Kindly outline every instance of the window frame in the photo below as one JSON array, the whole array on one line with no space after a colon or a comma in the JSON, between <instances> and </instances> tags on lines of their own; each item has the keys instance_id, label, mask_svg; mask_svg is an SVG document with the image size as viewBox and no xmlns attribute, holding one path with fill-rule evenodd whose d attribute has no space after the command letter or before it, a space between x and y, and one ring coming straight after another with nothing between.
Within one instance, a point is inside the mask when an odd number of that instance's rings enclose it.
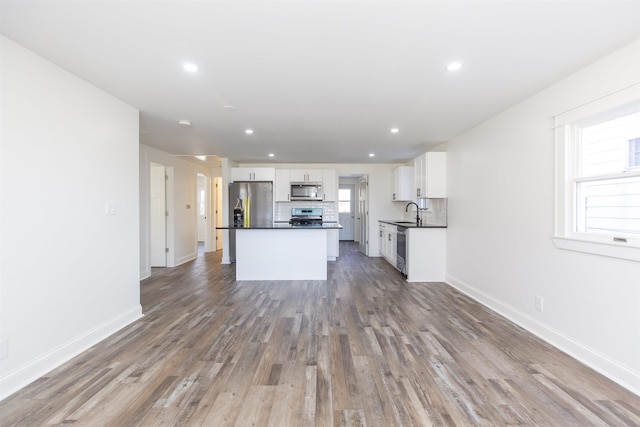
<instances>
[{"instance_id":1,"label":"window frame","mask_svg":"<svg viewBox=\"0 0 640 427\"><path fill-rule=\"evenodd\" d=\"M577 134L579 128L590 122L596 117L601 120L626 114L627 112L640 111L640 84L636 84L619 91L555 116L555 222L553 242L557 248L570 250L640 262L640 237L626 235L588 233L576 231L578 207L577 192L578 182L640 176L640 170L634 168L622 173L593 177L577 177L578 160Z\"/></svg>"}]
</instances>

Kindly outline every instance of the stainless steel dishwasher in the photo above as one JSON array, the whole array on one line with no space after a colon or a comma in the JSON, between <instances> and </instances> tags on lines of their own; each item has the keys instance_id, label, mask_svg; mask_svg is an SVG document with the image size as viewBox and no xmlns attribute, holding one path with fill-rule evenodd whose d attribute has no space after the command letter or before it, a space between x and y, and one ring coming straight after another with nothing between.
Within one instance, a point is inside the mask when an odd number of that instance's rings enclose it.
<instances>
[{"instance_id":1,"label":"stainless steel dishwasher","mask_svg":"<svg viewBox=\"0 0 640 427\"><path fill-rule=\"evenodd\" d=\"M396 268L406 277L407 275L406 260L406 256L407 248L406 250L407 232L407 227L397 226L397 245L396 249L397 257Z\"/></svg>"}]
</instances>

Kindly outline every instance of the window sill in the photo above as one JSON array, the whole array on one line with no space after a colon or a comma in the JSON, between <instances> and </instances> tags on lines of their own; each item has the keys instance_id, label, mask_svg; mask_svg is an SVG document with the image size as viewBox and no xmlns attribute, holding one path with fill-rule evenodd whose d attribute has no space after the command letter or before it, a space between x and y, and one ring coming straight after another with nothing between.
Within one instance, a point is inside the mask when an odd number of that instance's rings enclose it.
<instances>
[{"instance_id":1,"label":"window sill","mask_svg":"<svg viewBox=\"0 0 640 427\"><path fill-rule=\"evenodd\" d=\"M555 236L552 239L556 248L581 252L616 258L640 262L640 247L622 243L608 243L567 237Z\"/></svg>"}]
</instances>

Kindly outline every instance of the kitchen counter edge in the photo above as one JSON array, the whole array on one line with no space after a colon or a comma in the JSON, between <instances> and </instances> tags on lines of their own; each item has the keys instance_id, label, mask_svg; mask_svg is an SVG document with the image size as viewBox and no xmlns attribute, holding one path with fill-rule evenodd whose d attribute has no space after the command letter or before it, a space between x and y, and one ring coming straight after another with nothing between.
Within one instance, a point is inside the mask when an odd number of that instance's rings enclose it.
<instances>
[{"instance_id":1,"label":"kitchen counter edge","mask_svg":"<svg viewBox=\"0 0 640 427\"><path fill-rule=\"evenodd\" d=\"M419 226L414 223L401 222L390 220L377 220L380 222L407 228L447 228L447 225L424 224Z\"/></svg>"}]
</instances>

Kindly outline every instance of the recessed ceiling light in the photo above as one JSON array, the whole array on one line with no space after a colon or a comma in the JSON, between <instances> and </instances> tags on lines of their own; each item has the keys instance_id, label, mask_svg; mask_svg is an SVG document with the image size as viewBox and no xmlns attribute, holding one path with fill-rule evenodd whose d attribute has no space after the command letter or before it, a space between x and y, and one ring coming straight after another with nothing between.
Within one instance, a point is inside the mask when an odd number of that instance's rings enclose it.
<instances>
[{"instance_id":1,"label":"recessed ceiling light","mask_svg":"<svg viewBox=\"0 0 640 427\"><path fill-rule=\"evenodd\" d=\"M231 105L226 105L222 107L224 109L228 111L236 111L237 108L235 106Z\"/></svg>"},{"instance_id":2,"label":"recessed ceiling light","mask_svg":"<svg viewBox=\"0 0 640 427\"><path fill-rule=\"evenodd\" d=\"M255 132L251 129L246 129L245 132L247 134L252 134Z\"/></svg>"},{"instance_id":3,"label":"recessed ceiling light","mask_svg":"<svg viewBox=\"0 0 640 427\"><path fill-rule=\"evenodd\" d=\"M275 156L274 153L269 153L268 156L270 157L274 157Z\"/></svg>"},{"instance_id":4,"label":"recessed ceiling light","mask_svg":"<svg viewBox=\"0 0 640 427\"><path fill-rule=\"evenodd\" d=\"M178 123L179 125L187 127L191 126L191 122L188 120L186 120L182 119L184 120L179 120Z\"/></svg>"},{"instance_id":5,"label":"recessed ceiling light","mask_svg":"<svg viewBox=\"0 0 640 427\"><path fill-rule=\"evenodd\" d=\"M391 133L395 133L394 134L399 132L399 129L394 127L395 128L391 128L390 131Z\"/></svg>"},{"instance_id":6,"label":"recessed ceiling light","mask_svg":"<svg viewBox=\"0 0 640 427\"><path fill-rule=\"evenodd\" d=\"M194 157L201 161L206 161L207 157L208 156L202 155L198 155L194 156Z\"/></svg>"},{"instance_id":7,"label":"recessed ceiling light","mask_svg":"<svg viewBox=\"0 0 640 427\"><path fill-rule=\"evenodd\" d=\"M375 153L369 153L369 157L375 157Z\"/></svg>"},{"instance_id":8,"label":"recessed ceiling light","mask_svg":"<svg viewBox=\"0 0 640 427\"><path fill-rule=\"evenodd\" d=\"M462 65L462 63L458 61L454 62L453 62L448 65L447 68L450 71L456 71L461 69Z\"/></svg>"},{"instance_id":9,"label":"recessed ceiling light","mask_svg":"<svg viewBox=\"0 0 640 427\"><path fill-rule=\"evenodd\" d=\"M196 64L190 63L184 63L183 66L184 70L190 72L196 72L198 71L198 67Z\"/></svg>"}]
</instances>

